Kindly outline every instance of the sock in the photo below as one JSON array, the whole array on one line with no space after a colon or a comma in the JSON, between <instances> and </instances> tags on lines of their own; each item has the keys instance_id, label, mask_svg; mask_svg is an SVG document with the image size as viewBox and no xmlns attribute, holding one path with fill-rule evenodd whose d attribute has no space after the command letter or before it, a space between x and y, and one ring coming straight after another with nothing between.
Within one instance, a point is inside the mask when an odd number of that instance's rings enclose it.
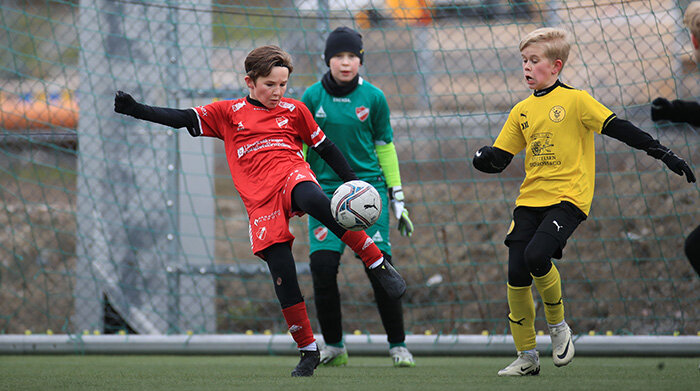
<instances>
[{"instance_id":1,"label":"sock","mask_svg":"<svg viewBox=\"0 0 700 391\"><path fill-rule=\"evenodd\" d=\"M508 316L511 331L517 351L523 352L535 349L536 345L536 336L534 324L535 322L535 310L531 286L521 287L514 287L508 284L507 295L510 312Z\"/></svg>"},{"instance_id":2,"label":"sock","mask_svg":"<svg viewBox=\"0 0 700 391\"><path fill-rule=\"evenodd\" d=\"M553 264L549 272L543 276L539 277L533 276L534 282L537 289L544 304L545 317L548 324L556 324L561 323L564 319L564 308L562 300L561 285L560 275L556 267Z\"/></svg>"},{"instance_id":3,"label":"sock","mask_svg":"<svg viewBox=\"0 0 700 391\"><path fill-rule=\"evenodd\" d=\"M316 342L312 342L312 343L303 347L299 348L300 351L314 351L318 350L318 348Z\"/></svg>"},{"instance_id":4,"label":"sock","mask_svg":"<svg viewBox=\"0 0 700 391\"><path fill-rule=\"evenodd\" d=\"M383 258L383 256L380 250L368 235L363 231L347 231L341 238L342 241L352 249L355 253L359 255L366 266L371 269L380 265Z\"/></svg>"},{"instance_id":5,"label":"sock","mask_svg":"<svg viewBox=\"0 0 700 391\"><path fill-rule=\"evenodd\" d=\"M538 358L536 349L533 349L521 352L529 355L535 358Z\"/></svg>"},{"instance_id":6,"label":"sock","mask_svg":"<svg viewBox=\"0 0 700 391\"><path fill-rule=\"evenodd\" d=\"M287 323L289 331L297 345L300 349L316 342L315 340L306 309L305 302L302 301L290 307L282 309L283 315Z\"/></svg>"},{"instance_id":7,"label":"sock","mask_svg":"<svg viewBox=\"0 0 700 391\"><path fill-rule=\"evenodd\" d=\"M399 343L390 343L390 349L396 347L406 347L406 346L405 342L401 342Z\"/></svg>"},{"instance_id":8,"label":"sock","mask_svg":"<svg viewBox=\"0 0 700 391\"><path fill-rule=\"evenodd\" d=\"M335 347L339 348L343 348L344 346L344 344L342 340L341 342L335 343L327 343L326 345Z\"/></svg>"},{"instance_id":9,"label":"sock","mask_svg":"<svg viewBox=\"0 0 700 391\"><path fill-rule=\"evenodd\" d=\"M563 325L567 323L564 321L563 321L557 324L548 324L548 327L551 328L555 328Z\"/></svg>"}]
</instances>

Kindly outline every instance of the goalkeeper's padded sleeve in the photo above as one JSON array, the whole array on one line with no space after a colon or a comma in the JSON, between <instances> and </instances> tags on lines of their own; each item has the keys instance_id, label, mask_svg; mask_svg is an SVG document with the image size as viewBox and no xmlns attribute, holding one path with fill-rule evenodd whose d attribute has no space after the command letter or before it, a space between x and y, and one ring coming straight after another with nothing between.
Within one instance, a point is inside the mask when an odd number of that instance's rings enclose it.
<instances>
[{"instance_id":1,"label":"goalkeeper's padded sleeve","mask_svg":"<svg viewBox=\"0 0 700 391\"><path fill-rule=\"evenodd\" d=\"M390 142L391 143L379 144L375 144L375 147L379 163L385 176L387 187L391 188L394 187L401 187L401 182L398 158L394 143Z\"/></svg>"},{"instance_id":2,"label":"goalkeeper's padded sleeve","mask_svg":"<svg viewBox=\"0 0 700 391\"><path fill-rule=\"evenodd\" d=\"M696 126L700 126L700 103L693 101L676 100L670 101L661 97L659 97L652 101L651 112L651 117L653 121L668 120L674 122L684 122Z\"/></svg>"},{"instance_id":3,"label":"goalkeeper's padded sleeve","mask_svg":"<svg viewBox=\"0 0 700 391\"><path fill-rule=\"evenodd\" d=\"M473 159L473 166L480 171L487 173L501 173L510 163L514 155L497 147L485 146L477 151Z\"/></svg>"},{"instance_id":4,"label":"goalkeeper's padded sleeve","mask_svg":"<svg viewBox=\"0 0 700 391\"><path fill-rule=\"evenodd\" d=\"M189 133L194 137L201 135L196 112L192 109L176 109L150 106L136 102L128 93L118 91L115 97L115 111L124 114L140 119L176 128L186 127Z\"/></svg>"},{"instance_id":5,"label":"goalkeeper's padded sleeve","mask_svg":"<svg viewBox=\"0 0 700 391\"><path fill-rule=\"evenodd\" d=\"M338 147L329 139L325 137L325 140L315 147L311 148L317 152L322 159L329 165L340 178L344 182L358 179L357 175L354 172Z\"/></svg>"},{"instance_id":6,"label":"goalkeeper's padded sleeve","mask_svg":"<svg viewBox=\"0 0 700 391\"><path fill-rule=\"evenodd\" d=\"M685 175L688 182L695 182L695 175L686 162L657 140L647 133L638 128L628 121L617 118L612 118L602 130L602 134L615 138L636 149L644 150L648 155L660 160L668 166L672 171L681 176Z\"/></svg>"}]
</instances>

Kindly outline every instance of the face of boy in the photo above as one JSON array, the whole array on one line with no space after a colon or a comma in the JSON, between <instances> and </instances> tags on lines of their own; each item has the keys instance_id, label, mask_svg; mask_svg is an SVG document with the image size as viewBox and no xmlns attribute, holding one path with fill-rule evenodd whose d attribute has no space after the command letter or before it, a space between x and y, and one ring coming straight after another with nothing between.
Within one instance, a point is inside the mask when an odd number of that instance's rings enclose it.
<instances>
[{"instance_id":1,"label":"face of boy","mask_svg":"<svg viewBox=\"0 0 700 391\"><path fill-rule=\"evenodd\" d=\"M263 77L259 77L254 82L249 76L245 76L245 81L250 92L250 97L262 103L266 108L271 109L275 108L280 101L286 91L289 74L289 69L285 67L274 66L269 75Z\"/></svg>"},{"instance_id":2,"label":"face of boy","mask_svg":"<svg viewBox=\"0 0 700 391\"><path fill-rule=\"evenodd\" d=\"M544 49L541 45L535 44L531 44L524 48L521 52L522 63L525 80L529 88L535 90L541 90L552 86L556 81L563 65L561 60L556 60L553 62L544 55Z\"/></svg>"},{"instance_id":3,"label":"face of boy","mask_svg":"<svg viewBox=\"0 0 700 391\"><path fill-rule=\"evenodd\" d=\"M352 52L341 52L330 58L329 65L331 73L334 80L339 83L342 84L352 81L359 71L361 64L360 58Z\"/></svg>"}]
</instances>

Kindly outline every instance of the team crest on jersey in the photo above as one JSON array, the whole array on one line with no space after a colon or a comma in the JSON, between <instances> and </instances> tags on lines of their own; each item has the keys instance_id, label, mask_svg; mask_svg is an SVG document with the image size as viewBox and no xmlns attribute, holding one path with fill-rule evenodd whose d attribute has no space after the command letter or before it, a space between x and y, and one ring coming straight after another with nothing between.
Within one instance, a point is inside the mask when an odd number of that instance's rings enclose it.
<instances>
[{"instance_id":1,"label":"team crest on jersey","mask_svg":"<svg viewBox=\"0 0 700 391\"><path fill-rule=\"evenodd\" d=\"M319 241L323 241L327 238L328 230L327 228L323 226L318 226L320 227L315 228L313 232L314 233L314 237Z\"/></svg>"},{"instance_id":2,"label":"team crest on jersey","mask_svg":"<svg viewBox=\"0 0 700 391\"><path fill-rule=\"evenodd\" d=\"M552 107L549 113L549 116L550 120L556 123L560 122L565 119L566 113L565 109L561 106L557 105L557 106Z\"/></svg>"},{"instance_id":3,"label":"team crest on jersey","mask_svg":"<svg viewBox=\"0 0 700 391\"><path fill-rule=\"evenodd\" d=\"M246 105L246 103L245 101L241 101L232 106L233 113L234 112L236 112Z\"/></svg>"},{"instance_id":4,"label":"team crest on jersey","mask_svg":"<svg viewBox=\"0 0 700 391\"><path fill-rule=\"evenodd\" d=\"M283 117L277 117L276 120L277 123L280 128L283 128L287 125L289 120L287 118Z\"/></svg>"},{"instance_id":5,"label":"team crest on jersey","mask_svg":"<svg viewBox=\"0 0 700 391\"><path fill-rule=\"evenodd\" d=\"M291 112L293 112L295 108L295 105L291 103L287 102L281 101L278 105L283 108L287 109Z\"/></svg>"},{"instance_id":6,"label":"team crest on jersey","mask_svg":"<svg viewBox=\"0 0 700 391\"><path fill-rule=\"evenodd\" d=\"M315 114L315 117L318 118L326 118L326 114L322 106L321 105Z\"/></svg>"},{"instance_id":7,"label":"team crest on jersey","mask_svg":"<svg viewBox=\"0 0 700 391\"><path fill-rule=\"evenodd\" d=\"M261 227L256 233L257 238L260 240L264 240L266 236L267 231L266 227Z\"/></svg>"},{"instance_id":8,"label":"team crest on jersey","mask_svg":"<svg viewBox=\"0 0 700 391\"><path fill-rule=\"evenodd\" d=\"M383 242L383 238L378 230L372 237L372 239L375 243L379 243Z\"/></svg>"},{"instance_id":9,"label":"team crest on jersey","mask_svg":"<svg viewBox=\"0 0 700 391\"><path fill-rule=\"evenodd\" d=\"M359 120L363 122L368 118L370 112L369 108L363 107L365 106L355 107L355 112Z\"/></svg>"}]
</instances>

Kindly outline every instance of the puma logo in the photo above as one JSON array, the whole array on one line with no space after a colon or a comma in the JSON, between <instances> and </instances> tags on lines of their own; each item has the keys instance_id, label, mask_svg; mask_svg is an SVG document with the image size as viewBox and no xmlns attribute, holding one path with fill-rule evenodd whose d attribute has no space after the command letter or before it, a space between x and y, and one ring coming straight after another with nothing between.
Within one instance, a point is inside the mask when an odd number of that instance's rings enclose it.
<instances>
[{"instance_id":1,"label":"puma logo","mask_svg":"<svg viewBox=\"0 0 700 391\"><path fill-rule=\"evenodd\" d=\"M526 319L524 318L517 320L517 321L510 318L510 315L508 315L508 320L512 323L517 324L523 326L523 324L522 322Z\"/></svg>"},{"instance_id":2,"label":"puma logo","mask_svg":"<svg viewBox=\"0 0 700 391\"><path fill-rule=\"evenodd\" d=\"M373 209L378 209L376 205L372 204L365 204L364 207L365 210L375 208Z\"/></svg>"},{"instance_id":3,"label":"puma logo","mask_svg":"<svg viewBox=\"0 0 700 391\"><path fill-rule=\"evenodd\" d=\"M563 225L559 225L557 221L556 220L552 220L553 224L557 227L557 232L559 232L562 227L563 229Z\"/></svg>"}]
</instances>

